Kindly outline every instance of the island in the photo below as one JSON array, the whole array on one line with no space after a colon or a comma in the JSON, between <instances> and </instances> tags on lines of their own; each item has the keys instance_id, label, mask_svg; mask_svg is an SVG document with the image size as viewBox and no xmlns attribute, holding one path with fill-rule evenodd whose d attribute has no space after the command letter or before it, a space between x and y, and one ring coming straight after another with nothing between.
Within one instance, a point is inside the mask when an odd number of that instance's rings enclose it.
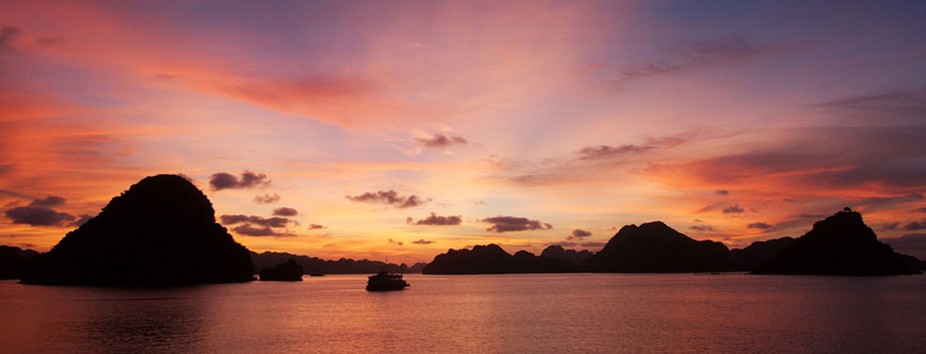
<instances>
[{"instance_id":1,"label":"island","mask_svg":"<svg viewBox=\"0 0 926 354\"><path fill-rule=\"evenodd\" d=\"M177 175L157 175L145 178L111 200L98 215L69 233L48 252L35 257L35 263L20 280L27 284L105 286L169 286L214 283L242 282L254 280L254 270L248 249L236 242L224 227L216 223L214 210L208 198L191 182Z\"/></svg>"},{"instance_id":2,"label":"island","mask_svg":"<svg viewBox=\"0 0 926 354\"><path fill-rule=\"evenodd\" d=\"M291 258L287 261L279 264L273 267L265 267L259 273L261 281L303 281L302 277L304 273L303 267L296 260Z\"/></svg>"},{"instance_id":3,"label":"island","mask_svg":"<svg viewBox=\"0 0 926 354\"><path fill-rule=\"evenodd\" d=\"M909 256L894 252L890 245L880 242L873 230L865 224L860 213L846 209L814 224L811 230L783 248L773 257L759 264L751 272L755 274L824 275L880 275L921 274L920 270Z\"/></svg>"}]
</instances>

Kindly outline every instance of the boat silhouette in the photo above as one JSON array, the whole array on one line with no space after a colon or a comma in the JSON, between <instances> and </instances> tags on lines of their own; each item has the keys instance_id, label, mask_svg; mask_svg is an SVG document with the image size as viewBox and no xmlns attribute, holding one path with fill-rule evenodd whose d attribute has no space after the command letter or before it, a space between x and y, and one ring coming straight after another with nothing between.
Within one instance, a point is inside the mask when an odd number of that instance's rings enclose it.
<instances>
[{"instance_id":1,"label":"boat silhouette","mask_svg":"<svg viewBox=\"0 0 926 354\"><path fill-rule=\"evenodd\" d=\"M382 271L374 275L368 276L368 282L366 288L367 291L383 291L402 290L411 285L403 279L403 274L393 273L389 273L385 271Z\"/></svg>"}]
</instances>

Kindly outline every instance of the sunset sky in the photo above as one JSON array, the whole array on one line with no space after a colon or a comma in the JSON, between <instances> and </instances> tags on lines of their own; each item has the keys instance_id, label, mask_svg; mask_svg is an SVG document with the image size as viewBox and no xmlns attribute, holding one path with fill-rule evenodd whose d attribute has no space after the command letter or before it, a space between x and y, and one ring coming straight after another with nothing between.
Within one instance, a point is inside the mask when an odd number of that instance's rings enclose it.
<instances>
[{"instance_id":1,"label":"sunset sky","mask_svg":"<svg viewBox=\"0 0 926 354\"><path fill-rule=\"evenodd\" d=\"M537 253L550 244L596 251L623 225L660 220L694 238L721 241L733 248L780 236L801 236L812 223L847 206L862 212L869 227L900 250L926 258L926 1L736 1L582 1L288 2L92 1L0 1L0 244L47 250L83 220L96 214L108 201L148 174L183 173L209 196L218 218L241 243L255 251L283 251L331 259L345 257L422 263L449 249L496 242L510 252L522 249Z\"/></svg>"}]
</instances>

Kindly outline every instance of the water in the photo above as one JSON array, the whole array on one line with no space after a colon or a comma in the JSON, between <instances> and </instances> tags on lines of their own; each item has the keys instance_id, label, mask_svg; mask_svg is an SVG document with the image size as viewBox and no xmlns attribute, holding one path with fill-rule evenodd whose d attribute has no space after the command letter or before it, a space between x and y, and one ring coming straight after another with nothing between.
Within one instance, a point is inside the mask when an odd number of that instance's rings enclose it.
<instances>
[{"instance_id":1,"label":"water","mask_svg":"<svg viewBox=\"0 0 926 354\"><path fill-rule=\"evenodd\" d=\"M293 352L478 353L753 352L893 352L924 352L926 345L926 276L868 278L674 274L670 275L573 274L565 275L495 275L461 276L405 275L412 287L402 292L369 293L364 290L364 275L309 277L298 283L260 282L152 290L30 286L0 281L0 352L26 352Z\"/></svg>"}]
</instances>

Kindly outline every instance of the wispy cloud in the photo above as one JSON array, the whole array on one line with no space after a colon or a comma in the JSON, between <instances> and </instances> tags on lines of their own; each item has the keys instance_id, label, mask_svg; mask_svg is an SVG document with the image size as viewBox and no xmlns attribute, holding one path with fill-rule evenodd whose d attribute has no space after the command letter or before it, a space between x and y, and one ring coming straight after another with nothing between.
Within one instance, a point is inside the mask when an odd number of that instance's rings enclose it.
<instances>
[{"instance_id":1,"label":"wispy cloud","mask_svg":"<svg viewBox=\"0 0 926 354\"><path fill-rule=\"evenodd\" d=\"M761 44L742 35L728 35L720 37L700 40L685 40L670 51L671 56L664 58L628 66L619 70L617 80L618 84L655 77L742 63L757 59L777 52L782 47Z\"/></svg>"}]
</instances>

